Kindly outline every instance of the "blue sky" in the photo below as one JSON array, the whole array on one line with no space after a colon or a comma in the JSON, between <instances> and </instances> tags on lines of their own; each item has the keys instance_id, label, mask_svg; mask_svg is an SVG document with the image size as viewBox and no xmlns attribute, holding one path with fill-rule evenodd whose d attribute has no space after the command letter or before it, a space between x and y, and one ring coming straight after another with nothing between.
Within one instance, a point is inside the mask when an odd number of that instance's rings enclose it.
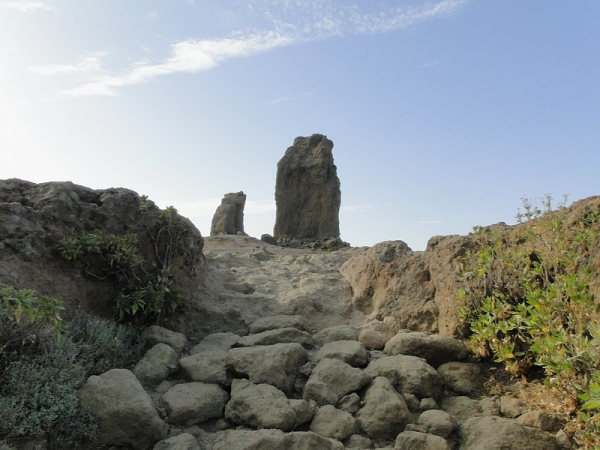
<instances>
[{"instance_id":1,"label":"blue sky","mask_svg":"<svg viewBox=\"0 0 600 450\"><path fill-rule=\"evenodd\" d=\"M67 180L94 188L126 187L148 196L162 206L174 205L207 235L214 211L225 193L243 190L248 196L245 229L254 236L273 232L276 164L296 137L322 132L334 142L334 155L342 188L341 238L357 246L397 239L420 251L432 235L467 234L472 226L513 221L523 197L535 198L551 192L558 199L568 193L570 202L597 194L600 159L600 5L597 0L564 1L480 0L385 1L301 0L167 0L0 1L0 179L16 177L36 182Z\"/></svg>"}]
</instances>

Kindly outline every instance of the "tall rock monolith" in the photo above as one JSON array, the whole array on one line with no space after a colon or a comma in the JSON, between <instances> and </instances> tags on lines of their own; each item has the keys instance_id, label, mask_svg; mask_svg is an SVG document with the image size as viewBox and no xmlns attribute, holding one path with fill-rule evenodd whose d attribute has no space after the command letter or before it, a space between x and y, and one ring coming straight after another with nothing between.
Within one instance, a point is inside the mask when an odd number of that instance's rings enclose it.
<instances>
[{"instance_id":1,"label":"tall rock monolith","mask_svg":"<svg viewBox=\"0 0 600 450\"><path fill-rule=\"evenodd\" d=\"M323 135L315 134L309 137L297 137L278 163L275 194L276 206L276 221L274 229L274 237L279 241L299 240L312 241L339 237L339 210L341 202L340 183L332 155L333 142Z\"/></svg>"},{"instance_id":2,"label":"tall rock monolith","mask_svg":"<svg viewBox=\"0 0 600 450\"><path fill-rule=\"evenodd\" d=\"M225 195L215 213L212 220L210 235L213 236L221 234L245 234L243 221L246 198L246 194L241 191L236 193L229 193Z\"/></svg>"}]
</instances>

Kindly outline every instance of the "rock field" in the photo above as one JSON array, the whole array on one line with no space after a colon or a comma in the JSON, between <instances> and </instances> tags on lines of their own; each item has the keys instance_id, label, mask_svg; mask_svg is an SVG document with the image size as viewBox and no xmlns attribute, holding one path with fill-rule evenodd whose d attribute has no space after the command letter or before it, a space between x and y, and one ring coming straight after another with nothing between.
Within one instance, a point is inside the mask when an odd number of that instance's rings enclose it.
<instances>
[{"instance_id":1,"label":"rock field","mask_svg":"<svg viewBox=\"0 0 600 450\"><path fill-rule=\"evenodd\" d=\"M424 331L398 330L389 317L385 321L367 316L353 307L355 296L350 283L339 270L350 258L363 256L368 249L349 248L331 253L276 247L246 236L216 236L205 239L208 278L216 289L225 292L217 317L237 314L236 320L216 322L202 338L190 338L158 326L148 328L143 335L149 351L132 371L117 369L89 378L79 394L83 404L100 418L100 443L139 449L175 450L376 449L502 449L537 450L571 448L558 417L523 403L515 393L486 391L487 369L470 361L466 348L458 339Z\"/></svg>"}]
</instances>

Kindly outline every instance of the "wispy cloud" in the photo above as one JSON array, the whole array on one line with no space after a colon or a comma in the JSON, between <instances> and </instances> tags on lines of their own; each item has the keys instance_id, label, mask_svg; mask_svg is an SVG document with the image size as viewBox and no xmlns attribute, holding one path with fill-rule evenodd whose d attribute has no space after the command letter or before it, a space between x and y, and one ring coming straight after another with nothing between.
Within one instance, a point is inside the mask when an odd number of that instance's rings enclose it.
<instances>
[{"instance_id":1,"label":"wispy cloud","mask_svg":"<svg viewBox=\"0 0 600 450\"><path fill-rule=\"evenodd\" d=\"M148 12L145 17L146 17L147 20L152 21L157 20L159 17L158 13L154 11L150 11L152 12Z\"/></svg>"},{"instance_id":2,"label":"wispy cloud","mask_svg":"<svg viewBox=\"0 0 600 450\"><path fill-rule=\"evenodd\" d=\"M57 10L55 8L51 7L46 4L42 2L9 2L4 4L4 7L28 14L33 12L43 10L56 12Z\"/></svg>"},{"instance_id":3,"label":"wispy cloud","mask_svg":"<svg viewBox=\"0 0 600 450\"><path fill-rule=\"evenodd\" d=\"M432 61L418 66L419 69L427 69L432 68L438 65L438 61Z\"/></svg>"},{"instance_id":4,"label":"wispy cloud","mask_svg":"<svg viewBox=\"0 0 600 450\"><path fill-rule=\"evenodd\" d=\"M106 52L97 52L81 58L74 64L53 64L45 66L30 66L27 70L43 75L52 75L74 73L97 73L101 72L100 62L102 57L106 55Z\"/></svg>"},{"instance_id":5,"label":"wispy cloud","mask_svg":"<svg viewBox=\"0 0 600 450\"><path fill-rule=\"evenodd\" d=\"M241 20L245 20L240 29L256 30L243 33L235 32L228 38L199 40L191 39L173 44L169 55L165 60L154 63L143 61L137 62L121 74L107 73L91 76L86 83L72 89L61 91L65 96L116 95L119 89L125 86L142 83L167 75L181 73L196 73L211 69L231 58L245 57L286 46L330 37L370 33L383 33L408 27L414 24L450 14L464 4L468 0L441 0L425 3L421 0L412 0L413 6L391 7L350 3L344 0L330 0L326 2L313 0L247 0L239 14ZM71 66L54 65L34 70L42 74L67 73L78 64ZM291 99L283 97L269 102L273 104ZM192 6L194 0L187 0Z\"/></svg>"},{"instance_id":6,"label":"wispy cloud","mask_svg":"<svg viewBox=\"0 0 600 450\"><path fill-rule=\"evenodd\" d=\"M294 100L294 98L292 97L281 97L276 99L268 101L265 103L271 104L275 104L292 100Z\"/></svg>"}]
</instances>

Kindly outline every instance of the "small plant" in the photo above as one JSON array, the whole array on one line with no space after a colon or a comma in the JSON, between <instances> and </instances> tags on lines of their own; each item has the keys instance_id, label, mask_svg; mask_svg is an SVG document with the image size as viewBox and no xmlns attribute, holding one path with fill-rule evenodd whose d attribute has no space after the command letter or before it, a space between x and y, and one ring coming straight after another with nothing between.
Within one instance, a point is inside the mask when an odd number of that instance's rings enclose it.
<instances>
[{"instance_id":1,"label":"small plant","mask_svg":"<svg viewBox=\"0 0 600 450\"><path fill-rule=\"evenodd\" d=\"M474 228L477 249L467 254L463 262L465 269L462 275L465 287L457 294L465 305L461 310L461 318L471 329L471 345L475 353L482 357L493 357L496 362L504 363L508 371L514 375L527 375L533 367L541 367L562 390L580 402L581 416L594 431L600 415L600 309L590 288L591 279L597 275L597 267L590 257L590 249L600 238L600 211L589 210L568 224L552 207L552 198L548 195L541 201L542 207L523 198L524 211L516 215L520 225L513 228L506 227ZM596 432L593 445L600 445L600 438Z\"/></svg>"},{"instance_id":2,"label":"small plant","mask_svg":"<svg viewBox=\"0 0 600 450\"><path fill-rule=\"evenodd\" d=\"M128 321L141 316L143 321L154 320L157 324L163 319L166 313L175 309L180 300L180 296L171 290L174 275L171 262L174 252L180 250L182 237L187 231L174 207L170 206L158 214L158 223L146 219L150 207L146 196L140 196L140 209L142 216L142 222L152 243L154 256L154 264L147 264L142 255L138 242L138 236L131 233L123 235L103 234L99 229L88 232L79 232L73 229L70 234L62 239L58 249L63 259L83 262L85 275L98 280L111 278L117 281L120 291L115 301L117 317L119 321Z\"/></svg>"}]
</instances>

